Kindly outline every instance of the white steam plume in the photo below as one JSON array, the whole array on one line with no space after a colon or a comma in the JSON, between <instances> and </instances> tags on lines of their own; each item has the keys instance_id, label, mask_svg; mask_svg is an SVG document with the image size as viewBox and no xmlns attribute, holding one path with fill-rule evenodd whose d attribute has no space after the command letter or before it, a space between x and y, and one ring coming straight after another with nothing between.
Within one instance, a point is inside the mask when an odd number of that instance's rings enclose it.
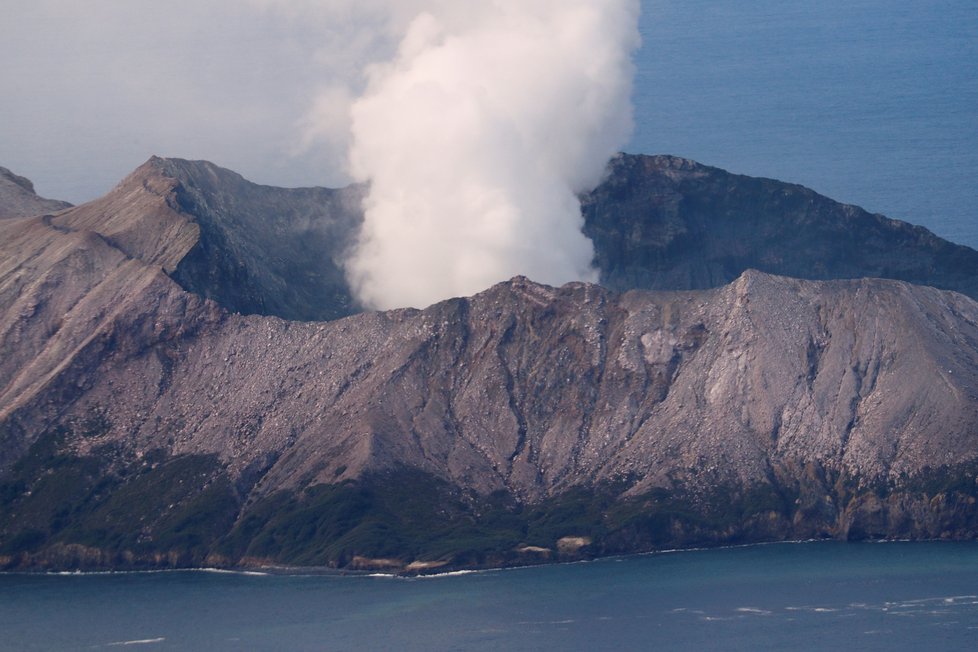
<instances>
[{"instance_id":1,"label":"white steam plume","mask_svg":"<svg viewBox=\"0 0 978 652\"><path fill-rule=\"evenodd\" d=\"M609 158L626 143L632 128L631 102L632 53L638 45L638 0L375 0L358 5L391 46L342 92L331 89L310 122L310 131L328 134L336 123L335 98L349 97L349 166L353 179L370 182L362 234L345 270L362 303L377 308L426 305L447 297L471 294L519 273L552 285L574 280L595 280L592 243L581 233L582 219L577 195L598 183ZM340 14L348 18L355 3L339 2Z\"/></svg>"}]
</instances>

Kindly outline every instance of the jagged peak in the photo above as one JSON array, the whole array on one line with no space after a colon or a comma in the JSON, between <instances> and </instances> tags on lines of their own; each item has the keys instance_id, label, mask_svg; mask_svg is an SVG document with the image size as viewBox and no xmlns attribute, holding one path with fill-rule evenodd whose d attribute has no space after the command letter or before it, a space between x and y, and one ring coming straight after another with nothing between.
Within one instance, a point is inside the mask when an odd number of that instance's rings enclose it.
<instances>
[{"instance_id":1,"label":"jagged peak","mask_svg":"<svg viewBox=\"0 0 978 652\"><path fill-rule=\"evenodd\" d=\"M570 281L558 287L535 281L524 275L517 275L505 281L500 282L483 291L466 298L478 301L485 300L493 301L505 297L512 297L528 305L534 305L541 308L549 306L558 301L569 300L586 304L593 300L618 294L599 284L581 281Z\"/></svg>"},{"instance_id":2,"label":"jagged peak","mask_svg":"<svg viewBox=\"0 0 978 652\"><path fill-rule=\"evenodd\" d=\"M620 152L610 159L608 166L609 172L631 168L638 170L651 169L666 171L704 172L721 169L705 165L694 160L668 154L632 154L624 152Z\"/></svg>"},{"instance_id":3,"label":"jagged peak","mask_svg":"<svg viewBox=\"0 0 978 652\"><path fill-rule=\"evenodd\" d=\"M193 160L189 159L153 157L157 160L153 162L165 173L182 178L194 178L204 175L213 179L233 180L238 183L252 183L236 172L207 160Z\"/></svg>"}]
</instances>

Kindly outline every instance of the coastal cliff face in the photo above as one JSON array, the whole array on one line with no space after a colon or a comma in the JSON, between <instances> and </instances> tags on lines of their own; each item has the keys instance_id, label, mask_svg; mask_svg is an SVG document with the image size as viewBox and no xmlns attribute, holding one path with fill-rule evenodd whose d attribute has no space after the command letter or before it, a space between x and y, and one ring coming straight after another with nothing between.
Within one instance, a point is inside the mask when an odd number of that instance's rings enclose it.
<instances>
[{"instance_id":1,"label":"coastal cliff face","mask_svg":"<svg viewBox=\"0 0 978 652\"><path fill-rule=\"evenodd\" d=\"M976 537L978 527L978 303L960 294L888 280L802 281L750 270L718 289L679 292L615 291L584 283L552 288L517 277L469 298L452 299L424 309L357 314L329 322L288 321L272 316L234 314L223 303L247 299L231 275L236 257L249 257L250 292L270 292L291 273L256 240L237 233L269 228L258 213L238 213L223 172L212 166L154 159L102 200L58 214L0 222L0 565L23 568L288 564L427 569L436 567L520 563L685 545L821 537ZM341 251L350 234L341 198L311 191L309 201L279 199L283 217L324 206L314 229ZM203 242L223 242L233 253L203 255ZM265 199L294 192L256 187ZM202 223L201 214L223 216L219 226Z\"/></svg>"},{"instance_id":2,"label":"coastal cliff face","mask_svg":"<svg viewBox=\"0 0 978 652\"><path fill-rule=\"evenodd\" d=\"M586 233L595 243L596 265L602 272L602 285L621 291L638 287L650 289L695 289L715 287L730 282L748 268L773 274L810 279L836 279L870 277L889 278L954 290L978 299L978 251L943 240L924 228L868 212L856 206L836 202L799 185L734 174L685 159L668 156L618 156L610 162L607 180L582 199Z\"/></svg>"}]
</instances>

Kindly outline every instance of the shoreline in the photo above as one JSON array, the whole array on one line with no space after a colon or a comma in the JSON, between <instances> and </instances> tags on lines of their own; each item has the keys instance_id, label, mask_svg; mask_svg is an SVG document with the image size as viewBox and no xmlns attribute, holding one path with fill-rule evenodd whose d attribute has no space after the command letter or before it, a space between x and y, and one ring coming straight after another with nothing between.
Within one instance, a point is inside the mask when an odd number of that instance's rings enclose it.
<instances>
[{"instance_id":1,"label":"shoreline","mask_svg":"<svg viewBox=\"0 0 978 652\"><path fill-rule=\"evenodd\" d=\"M453 568L438 572L383 571L375 570L343 569L324 566L292 566L284 565L248 566L225 568L207 566L174 568L86 570L1 570L0 576L32 576L65 577L133 575L172 573L204 573L258 577L332 577L404 579L430 579L548 567L608 562L660 555L696 552L753 548L765 546L819 544L860 545L883 544L918 544L937 543L978 545L978 539L871 539L852 541L822 538L761 542L665 549L581 559L487 567Z\"/></svg>"}]
</instances>

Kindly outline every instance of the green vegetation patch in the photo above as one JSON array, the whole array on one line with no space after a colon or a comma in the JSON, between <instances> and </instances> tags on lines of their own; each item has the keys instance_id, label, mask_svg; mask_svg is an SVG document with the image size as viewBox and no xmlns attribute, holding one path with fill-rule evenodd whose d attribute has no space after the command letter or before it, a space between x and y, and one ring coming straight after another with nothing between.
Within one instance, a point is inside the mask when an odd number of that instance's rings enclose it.
<instances>
[{"instance_id":1,"label":"green vegetation patch","mask_svg":"<svg viewBox=\"0 0 978 652\"><path fill-rule=\"evenodd\" d=\"M240 506L233 489L215 456L194 455L168 458L159 450L121 473L113 472L108 461L113 457L111 449L97 449L93 455L79 456L68 451L65 443L69 433L63 428L41 435L0 484L0 555L11 556L26 554L43 557L44 549L74 544L100 550L103 558L149 559L160 553L178 552L176 557L189 565L203 560L216 541L232 527Z\"/></svg>"},{"instance_id":2,"label":"green vegetation patch","mask_svg":"<svg viewBox=\"0 0 978 652\"><path fill-rule=\"evenodd\" d=\"M750 524L752 518L765 525L788 513L790 499L768 484L743 491L719 491L695 504L690 496L658 489L638 498L621 499L622 486L579 487L536 504L521 505L503 491L487 496L467 495L429 474L406 469L334 485L318 485L298 494L277 493L249 506L217 550L229 559L262 559L284 564L344 567L356 557L399 561L441 561L456 566L501 565L539 561L542 557L527 558L527 548L550 559L650 550L664 546L729 542L756 535L760 529ZM570 551L557 543L567 536L590 542ZM764 529L766 539L774 536Z\"/></svg>"},{"instance_id":3,"label":"green vegetation patch","mask_svg":"<svg viewBox=\"0 0 978 652\"><path fill-rule=\"evenodd\" d=\"M926 467L920 472L913 476L904 475L895 483L895 487L907 491L919 492L929 496L956 494L967 497L978 497L978 460L967 463L953 466L946 465L936 468Z\"/></svg>"},{"instance_id":4,"label":"green vegetation patch","mask_svg":"<svg viewBox=\"0 0 978 652\"><path fill-rule=\"evenodd\" d=\"M138 554L175 550L194 559L203 559L215 541L229 530L237 516L238 504L231 484L221 472L215 456L189 455L152 463L148 462L133 475L117 484L109 495L99 501L69 528L58 534L56 540L111 550L127 550Z\"/></svg>"},{"instance_id":5,"label":"green vegetation patch","mask_svg":"<svg viewBox=\"0 0 978 652\"><path fill-rule=\"evenodd\" d=\"M978 530L978 465L934 469L882 485L844 477L787 486L763 481L747 487L653 489L640 496L623 497L631 482L577 488L532 504L522 504L502 490L486 497L466 492L430 474L406 468L365 475L361 479L266 495L242 506L243 485L235 489L218 459L210 455L170 456L159 450L121 466L122 452L107 446L83 457L72 453L67 440L101 430L102 424L94 418L82 428L57 428L40 437L0 481L0 556L8 567L140 567L250 564L260 560L284 565L345 567L376 563L399 567L416 561L457 567L498 566L690 546L754 542L804 536L858 536L953 536ZM844 510L863 501L868 507L845 529ZM904 508L894 495L913 498ZM938 498L939 515L928 501ZM888 495L886 505L873 495Z\"/></svg>"},{"instance_id":6,"label":"green vegetation patch","mask_svg":"<svg viewBox=\"0 0 978 652\"><path fill-rule=\"evenodd\" d=\"M514 548L522 538L520 521L505 522L497 518L481 520L470 498L443 481L422 472L405 469L333 485L317 485L297 494L277 493L249 506L218 550L230 558L252 557L270 559L283 563L301 565L345 566L356 556L407 560L426 559L432 560L457 559L476 564L486 562L496 551Z\"/></svg>"}]
</instances>

